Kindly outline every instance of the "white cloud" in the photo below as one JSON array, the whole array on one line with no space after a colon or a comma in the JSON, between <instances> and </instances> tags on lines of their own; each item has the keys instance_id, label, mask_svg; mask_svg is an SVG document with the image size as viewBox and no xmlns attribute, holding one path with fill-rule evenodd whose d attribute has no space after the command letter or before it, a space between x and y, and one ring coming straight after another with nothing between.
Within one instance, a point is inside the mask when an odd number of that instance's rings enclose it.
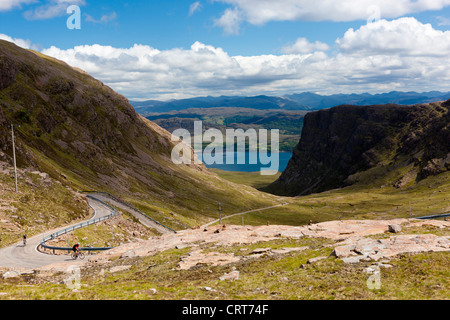
<instances>
[{"instance_id":1,"label":"white cloud","mask_svg":"<svg viewBox=\"0 0 450 320\"><path fill-rule=\"evenodd\" d=\"M26 40L18 38L13 38L9 36L4 34L0 34L0 40L4 40L16 44L16 45L25 49L31 49L36 50L37 48L37 46L33 45L32 44L30 40Z\"/></svg>"},{"instance_id":2,"label":"white cloud","mask_svg":"<svg viewBox=\"0 0 450 320\"><path fill-rule=\"evenodd\" d=\"M199 1L192 3L190 6L189 12L189 16L192 16L194 13L202 8L202 6L200 2L201 1Z\"/></svg>"},{"instance_id":3,"label":"white cloud","mask_svg":"<svg viewBox=\"0 0 450 320\"><path fill-rule=\"evenodd\" d=\"M430 25L421 23L413 18L403 18L391 21L381 20L372 24L366 25L357 30L350 29L340 38L336 40L335 52L331 55L325 53L327 45L320 42L314 42L301 38L293 45L285 47L286 54L276 55L242 56L231 56L222 49L197 42L187 49L177 48L161 51L146 45L135 45L130 48L118 48L97 45L79 46L66 50L52 47L41 52L85 70L111 87L131 99L164 99L211 95L256 95L260 94L279 95L295 92L308 91L325 93L372 92L382 92L394 90L417 91L440 90L449 92L450 74L450 33L433 29Z\"/></svg>"},{"instance_id":4,"label":"white cloud","mask_svg":"<svg viewBox=\"0 0 450 320\"><path fill-rule=\"evenodd\" d=\"M313 43L309 42L308 39L304 38L298 38L295 44L286 46L282 48L282 52L288 54L305 54L318 51L326 51L330 50L330 47L326 44L322 42L318 41L317 41Z\"/></svg>"},{"instance_id":5,"label":"white cloud","mask_svg":"<svg viewBox=\"0 0 450 320\"><path fill-rule=\"evenodd\" d=\"M231 35L235 35L239 34L240 25L244 19L241 11L235 8L233 9L227 9L222 16L214 21L214 25L223 28L226 34Z\"/></svg>"},{"instance_id":6,"label":"white cloud","mask_svg":"<svg viewBox=\"0 0 450 320\"><path fill-rule=\"evenodd\" d=\"M47 0L45 5L39 6L33 10L29 10L24 13L24 17L29 20L43 20L65 15L68 7L72 5L76 5L81 6L86 4L85 0Z\"/></svg>"},{"instance_id":7,"label":"white cloud","mask_svg":"<svg viewBox=\"0 0 450 320\"><path fill-rule=\"evenodd\" d=\"M224 24L224 28L235 30L239 28L239 24L245 21L255 25L261 25L271 21L294 21L298 20L309 21L333 21L337 22L373 19L375 13L378 18L396 18L413 13L431 10L438 10L450 5L450 0L398 0L394 1L390 0L323 0L319 1L303 0L214 0L230 4L233 9L227 9L220 19L225 19L229 23ZM229 16L231 11L235 15L241 18L230 21Z\"/></svg>"},{"instance_id":8,"label":"white cloud","mask_svg":"<svg viewBox=\"0 0 450 320\"><path fill-rule=\"evenodd\" d=\"M13 9L17 7L19 7L23 4L27 4L32 3L38 1L36 0L0 0L0 11L8 11Z\"/></svg>"},{"instance_id":9,"label":"white cloud","mask_svg":"<svg viewBox=\"0 0 450 320\"><path fill-rule=\"evenodd\" d=\"M362 26L359 30L349 29L345 34L343 38L336 41L339 46L341 51L350 54L378 55L382 54L389 55L414 56L448 56L450 52L450 31L445 31L436 30L429 24L423 24L414 18L402 18L391 21L382 20Z\"/></svg>"}]
</instances>

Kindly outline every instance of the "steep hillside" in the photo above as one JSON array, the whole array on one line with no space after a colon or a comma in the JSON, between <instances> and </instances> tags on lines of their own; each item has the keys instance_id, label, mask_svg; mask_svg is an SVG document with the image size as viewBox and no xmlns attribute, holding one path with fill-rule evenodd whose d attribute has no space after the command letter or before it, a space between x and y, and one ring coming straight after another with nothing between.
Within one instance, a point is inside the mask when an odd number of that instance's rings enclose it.
<instances>
[{"instance_id":1,"label":"steep hillside","mask_svg":"<svg viewBox=\"0 0 450 320\"><path fill-rule=\"evenodd\" d=\"M62 62L35 52L24 50L8 42L0 41L0 147L10 165L12 152L9 123L19 126L16 130L18 167L30 167L49 174L53 178L76 190L90 189L103 190L133 201L149 214L175 228L181 228L208 220L208 216L216 216L218 201L231 212L273 204L273 197L262 197L255 189L239 187L221 179L206 170L204 166L176 166L171 161L170 156L173 145L170 134L155 124L137 114L125 98L89 75Z\"/></svg>"},{"instance_id":2,"label":"steep hillside","mask_svg":"<svg viewBox=\"0 0 450 320\"><path fill-rule=\"evenodd\" d=\"M274 194L295 196L320 192L357 183L370 184L392 184L398 188L413 184L431 175L437 175L450 169L450 101L445 102L411 106L386 105L382 106L341 106L307 114L304 121L304 127L301 139L288 166L279 179L266 189Z\"/></svg>"}]
</instances>

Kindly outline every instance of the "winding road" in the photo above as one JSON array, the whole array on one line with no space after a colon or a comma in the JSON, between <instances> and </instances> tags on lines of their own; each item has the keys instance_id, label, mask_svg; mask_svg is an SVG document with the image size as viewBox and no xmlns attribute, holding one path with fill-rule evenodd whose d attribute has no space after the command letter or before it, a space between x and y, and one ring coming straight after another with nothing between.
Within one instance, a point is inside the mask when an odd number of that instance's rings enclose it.
<instances>
[{"instance_id":1,"label":"winding road","mask_svg":"<svg viewBox=\"0 0 450 320\"><path fill-rule=\"evenodd\" d=\"M27 244L25 247L22 242L18 243L6 248L0 249L0 267L9 268L21 268L28 269L39 268L56 263L64 263L73 264L73 259L68 255L54 255L42 253L38 249L42 239L58 231L63 230L71 226L66 226L40 234L27 239ZM88 197L88 203L94 210L94 216L85 222L95 219L110 215L112 212L111 208L107 207L99 201Z\"/></svg>"},{"instance_id":2,"label":"winding road","mask_svg":"<svg viewBox=\"0 0 450 320\"><path fill-rule=\"evenodd\" d=\"M79 224L79 222L75 224L48 231L44 233L29 238L25 247L21 241L9 247L0 249L0 268L31 269L36 269L55 264L62 264L73 265L75 261L68 255L55 255L43 253L39 249L42 239L55 233ZM136 216L143 224L156 229L162 233L176 232L168 228L147 217L142 217L142 213L128 205L118 202L119 200L110 195L108 196L97 193L93 193L86 199L94 211L94 216L82 223L108 216L115 210L104 203L106 202L125 210ZM222 218L222 220L236 216L254 212L266 210L287 205L289 203L284 203L270 207L247 211L234 214ZM439 216L421 217L416 217L416 219L430 219L447 217L449 213ZM202 226L205 227L219 222L219 219ZM77 260L77 264L81 263Z\"/></svg>"},{"instance_id":3,"label":"winding road","mask_svg":"<svg viewBox=\"0 0 450 320\"><path fill-rule=\"evenodd\" d=\"M204 228L220 222L222 219L222 221L229 218L237 216L255 212L268 210L271 209L288 205L289 204L285 202L285 203L280 204L264 208L256 209L248 211L237 213L227 216L221 218L208 223L200 227L200 228Z\"/></svg>"}]
</instances>

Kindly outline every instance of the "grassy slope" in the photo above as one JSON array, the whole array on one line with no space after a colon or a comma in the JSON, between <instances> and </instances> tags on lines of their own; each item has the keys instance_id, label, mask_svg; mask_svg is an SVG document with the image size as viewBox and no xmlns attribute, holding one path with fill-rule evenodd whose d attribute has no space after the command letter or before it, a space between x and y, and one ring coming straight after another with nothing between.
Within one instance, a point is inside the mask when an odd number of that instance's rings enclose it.
<instances>
[{"instance_id":1,"label":"grassy slope","mask_svg":"<svg viewBox=\"0 0 450 320\"><path fill-rule=\"evenodd\" d=\"M76 190L94 190L107 191L133 203L155 219L165 222L171 227L179 229L205 222L215 216L218 202L224 203L231 212L269 206L277 203L277 197L262 194L254 189L233 184L197 166L175 166L170 159L170 153L174 144L168 132L136 114L126 99L90 76L54 59L27 51L5 42L0 42L0 52L15 62L19 71L15 82L0 92L0 108L6 119L0 125L0 133L7 137L6 123L13 120L22 126L15 133L19 167L34 167ZM10 138L0 139L0 146L10 158L12 154Z\"/></svg>"},{"instance_id":2,"label":"grassy slope","mask_svg":"<svg viewBox=\"0 0 450 320\"><path fill-rule=\"evenodd\" d=\"M300 225L305 224L310 220L317 222L340 219L385 219L410 217L410 201L412 217L445 213L450 211L450 172L427 178L416 184L412 184L399 188L393 188L390 175L384 175L375 180L373 170L361 174L363 182L345 188L333 190L327 192L294 198L279 198L289 203L289 205L274 209L244 215L245 223L255 225L268 223L275 224ZM251 174L242 173L222 172L217 171L222 177L234 181L240 181L249 185L260 184L259 178ZM242 216L226 220L228 224L242 224Z\"/></svg>"},{"instance_id":3,"label":"grassy slope","mask_svg":"<svg viewBox=\"0 0 450 320\"><path fill-rule=\"evenodd\" d=\"M0 175L0 208L0 226L0 247L8 246L21 240L22 235L26 233L28 237L65 225L71 222L79 221L88 219L91 215L86 202L79 197L75 196L73 191L52 180L48 183L43 181L37 174L25 173L19 178L19 193L15 193L14 186L14 181L10 176Z\"/></svg>"},{"instance_id":4,"label":"grassy slope","mask_svg":"<svg viewBox=\"0 0 450 320\"><path fill-rule=\"evenodd\" d=\"M266 300L281 299L285 300L314 299L448 299L450 273L448 267L449 252L426 253L414 255L406 254L390 259L391 269L381 268L381 289L370 290L367 285L369 275L363 270L373 263L365 262L354 264L346 264L332 256L313 264L307 264L308 259L323 256L329 256L332 250L329 240L304 238L297 240L281 240L229 247L200 247L206 251L233 253L244 257L257 248L276 248L310 246L307 250L276 256L264 256L259 258L217 267L200 265L189 270L176 270L181 257L189 253L192 249L174 249L143 258L128 258L114 259L107 265L100 265L83 268L81 274L81 289L73 292L61 282L69 275L62 273L50 276L44 274L25 275L19 278L9 279L0 279L0 292L5 293L0 299L99 299L130 300L143 299L172 300L190 299L211 300L216 299L227 300L262 299ZM219 281L222 275L231 271L234 266L240 273L239 281ZM130 270L113 273L108 272L110 267L123 265L132 266ZM421 228L417 233L434 233L435 230ZM213 289L209 291L204 288L209 287Z\"/></svg>"}]
</instances>

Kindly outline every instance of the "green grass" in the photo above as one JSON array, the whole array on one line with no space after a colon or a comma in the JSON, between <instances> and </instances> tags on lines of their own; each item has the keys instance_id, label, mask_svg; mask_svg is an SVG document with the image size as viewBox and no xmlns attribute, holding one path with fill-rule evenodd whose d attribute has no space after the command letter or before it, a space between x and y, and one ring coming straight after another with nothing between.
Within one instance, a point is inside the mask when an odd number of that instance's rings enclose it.
<instances>
[{"instance_id":1,"label":"green grass","mask_svg":"<svg viewBox=\"0 0 450 320\"><path fill-rule=\"evenodd\" d=\"M0 175L0 186L2 186L2 201L9 203L13 210L5 210L3 214L5 220L11 222L6 224L0 223L1 237L0 247L4 247L21 240L22 235L26 233L28 237L74 222L86 219L90 217L89 209L86 203L80 198L76 198L73 192L61 185L53 181L49 184L45 183L36 175L29 173L25 173L19 180L19 193L14 192L14 181L8 176ZM12 228L10 223L13 223L15 227Z\"/></svg>"},{"instance_id":2,"label":"green grass","mask_svg":"<svg viewBox=\"0 0 450 320\"><path fill-rule=\"evenodd\" d=\"M276 175L268 176L261 175L259 172L234 172L226 171L218 169L211 169L209 170L215 173L222 178L238 184L246 185L254 188L259 189L268 185L276 180L281 176L281 172L277 173Z\"/></svg>"},{"instance_id":3,"label":"green grass","mask_svg":"<svg viewBox=\"0 0 450 320\"><path fill-rule=\"evenodd\" d=\"M384 181L377 181L368 185L361 183L348 187L311 195L293 198L283 197L278 198L280 202L287 202L288 205L268 210L246 214L242 216L238 216L223 220L228 224L242 224L242 217L246 225L262 225L266 223L288 225L306 225L311 219L314 223L332 220L343 219L382 219L405 218L410 217L410 202L411 204L411 216L415 217L446 213L450 211L450 172L430 177L420 182L398 189ZM254 176L255 180L252 181L252 175L247 173L217 172L221 177L236 182L244 182L249 185L260 183L259 177Z\"/></svg>"},{"instance_id":4,"label":"green grass","mask_svg":"<svg viewBox=\"0 0 450 320\"><path fill-rule=\"evenodd\" d=\"M383 300L448 299L450 293L448 264L450 252L435 253L406 254L393 258L389 263L394 267L387 269L381 268L381 288L377 290L368 289L367 282L370 275L363 271L373 263L345 264L337 258L329 257L313 264L307 264L308 259L320 256L329 256L332 250L328 240L306 238L297 240L278 240L265 243L258 243L247 246L221 247L202 247L206 250L228 252L245 255L255 248L268 247L273 248L311 246L308 250L280 255L268 255L255 259L250 259L229 265L216 267L200 265L187 270L177 270L177 264L182 256L188 254L191 249L173 249L144 258L122 259L115 259L108 265L101 265L82 269L81 289L77 292L73 292L60 282L68 275L63 273L46 277L35 275L22 276L17 279L0 279L0 291L7 295L0 295L0 299L75 299L92 300L96 299L133 300L149 299L172 300L190 299L199 300L245 300L249 299L260 300L306 300L311 299L325 300L334 299L338 300L379 299ZM220 276L231 271L233 267L241 273L237 281L219 281ZM131 269L111 274L109 268L116 265L132 265ZM210 287L215 291L206 291L204 287ZM156 294L150 293L152 288L156 289Z\"/></svg>"}]
</instances>

